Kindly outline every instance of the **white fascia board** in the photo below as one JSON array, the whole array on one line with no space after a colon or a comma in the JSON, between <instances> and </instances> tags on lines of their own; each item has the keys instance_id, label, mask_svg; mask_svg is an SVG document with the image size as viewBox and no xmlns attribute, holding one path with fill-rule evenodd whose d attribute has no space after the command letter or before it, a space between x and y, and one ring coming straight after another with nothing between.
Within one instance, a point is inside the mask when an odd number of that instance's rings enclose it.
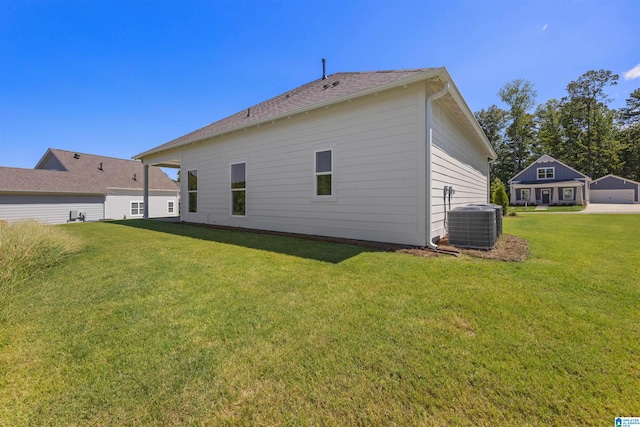
<instances>
[{"instance_id":1,"label":"white fascia board","mask_svg":"<svg viewBox=\"0 0 640 427\"><path fill-rule=\"evenodd\" d=\"M108 190L132 191L137 191L141 192L145 190L142 188L134 188L114 187L107 187ZM157 189L149 188L149 191L164 192L174 192L176 193L180 191L177 189Z\"/></svg>"},{"instance_id":2,"label":"white fascia board","mask_svg":"<svg viewBox=\"0 0 640 427\"><path fill-rule=\"evenodd\" d=\"M53 155L52 151L51 153L51 148L48 148L44 154L38 162L34 168L35 169L39 169L40 167L50 155Z\"/></svg>"},{"instance_id":3,"label":"white fascia board","mask_svg":"<svg viewBox=\"0 0 640 427\"><path fill-rule=\"evenodd\" d=\"M472 111L466 102L455 83L446 69L443 66L441 73L444 74L447 80L451 85L449 92L465 116L476 132L476 133L489 153L490 153L489 157L493 160L497 159L497 154L485 134ZM451 86L455 90L451 91Z\"/></svg>"},{"instance_id":4,"label":"white fascia board","mask_svg":"<svg viewBox=\"0 0 640 427\"><path fill-rule=\"evenodd\" d=\"M633 180L615 175L613 174L609 174L605 176L604 176L592 181L592 183L596 183L599 181L609 177L621 180L621 181L630 182L630 183L640 185L640 182L637 182Z\"/></svg>"},{"instance_id":5,"label":"white fascia board","mask_svg":"<svg viewBox=\"0 0 640 427\"><path fill-rule=\"evenodd\" d=\"M507 182L512 182L519 176L533 166L539 163L550 162L555 162L571 170L584 177L587 181L591 181L591 178L579 171L550 156L544 153L543 155L526 167L520 172L513 177Z\"/></svg>"},{"instance_id":6,"label":"white fascia board","mask_svg":"<svg viewBox=\"0 0 640 427\"><path fill-rule=\"evenodd\" d=\"M134 156L133 159L140 160L147 156L168 150L199 142L203 140L238 131L243 129L261 125L267 123L328 106L351 100L356 98L373 94L397 87L407 85L425 80L445 74L450 81L450 77L443 66L442 68L435 68L409 77L359 91L340 97L291 110L272 116L266 117L260 120L248 124L226 129L206 136L184 141L181 144L160 150L152 149Z\"/></svg>"},{"instance_id":7,"label":"white fascia board","mask_svg":"<svg viewBox=\"0 0 640 427\"><path fill-rule=\"evenodd\" d=\"M575 186L585 186L585 182L575 181L560 181L562 182L557 182L541 183L533 184L513 183L511 184L513 188L547 188L552 187Z\"/></svg>"}]
</instances>

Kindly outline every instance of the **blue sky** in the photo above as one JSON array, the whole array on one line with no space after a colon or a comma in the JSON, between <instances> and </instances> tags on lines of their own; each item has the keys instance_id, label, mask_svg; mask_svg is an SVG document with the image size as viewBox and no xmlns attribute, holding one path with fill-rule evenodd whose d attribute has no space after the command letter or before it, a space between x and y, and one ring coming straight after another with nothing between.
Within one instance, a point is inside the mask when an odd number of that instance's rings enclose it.
<instances>
[{"instance_id":1,"label":"blue sky","mask_svg":"<svg viewBox=\"0 0 640 427\"><path fill-rule=\"evenodd\" d=\"M499 102L496 92L508 82L520 78L533 82L538 93L537 103L564 96L566 85L588 70L608 69L620 75L619 85L609 90L614 108L622 107L630 93L640 86L640 70L624 74L640 64L640 0L578 1L479 1L332 0L244 1L116 1L0 0L0 166L33 168L48 147L123 158L128 158L321 76L321 58L327 58L327 73L446 66L473 112Z\"/></svg>"}]
</instances>

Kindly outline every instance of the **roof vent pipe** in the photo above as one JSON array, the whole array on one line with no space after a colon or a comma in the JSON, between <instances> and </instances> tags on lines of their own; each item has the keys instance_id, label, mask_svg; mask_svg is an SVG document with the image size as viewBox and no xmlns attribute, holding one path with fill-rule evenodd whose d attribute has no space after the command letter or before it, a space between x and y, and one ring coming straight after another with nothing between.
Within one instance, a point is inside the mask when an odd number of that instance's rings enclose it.
<instances>
[{"instance_id":1,"label":"roof vent pipe","mask_svg":"<svg viewBox=\"0 0 640 427\"><path fill-rule=\"evenodd\" d=\"M323 69L322 80L323 80L327 79L326 70L326 59L324 58L322 58L322 63Z\"/></svg>"},{"instance_id":2,"label":"roof vent pipe","mask_svg":"<svg viewBox=\"0 0 640 427\"><path fill-rule=\"evenodd\" d=\"M101 171L103 171L103 164L101 161L99 164L99 168L97 168Z\"/></svg>"},{"instance_id":3,"label":"roof vent pipe","mask_svg":"<svg viewBox=\"0 0 640 427\"><path fill-rule=\"evenodd\" d=\"M133 180L136 181L137 181L137 176L134 172L133 176Z\"/></svg>"}]
</instances>

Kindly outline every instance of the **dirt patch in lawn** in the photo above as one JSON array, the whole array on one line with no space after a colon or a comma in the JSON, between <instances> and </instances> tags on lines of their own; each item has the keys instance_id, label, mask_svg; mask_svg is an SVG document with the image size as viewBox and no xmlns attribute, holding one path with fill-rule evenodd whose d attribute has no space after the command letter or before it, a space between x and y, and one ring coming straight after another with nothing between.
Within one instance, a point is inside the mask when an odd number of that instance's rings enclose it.
<instances>
[{"instance_id":1,"label":"dirt patch in lawn","mask_svg":"<svg viewBox=\"0 0 640 427\"><path fill-rule=\"evenodd\" d=\"M528 243L525 239L517 236L506 234L501 235L493 250L484 250L466 249L450 246L447 238L437 241L438 251L433 250L386 243L339 238L260 230L239 228L214 225L187 223L191 225L201 226L209 228L248 232L258 234L285 236L310 240L352 245L370 248L375 250L408 254L423 257L458 256L464 254L472 257L513 262L521 262L526 260L530 255Z\"/></svg>"},{"instance_id":2,"label":"dirt patch in lawn","mask_svg":"<svg viewBox=\"0 0 640 427\"><path fill-rule=\"evenodd\" d=\"M460 248L449 245L448 239L443 239L437 242L438 249L443 252L416 248L402 248L394 251L401 253L405 253L417 256L430 257L460 254L464 254L472 257L513 262L524 262L530 255L528 243L525 239L517 236L506 234L502 234L493 250L481 250Z\"/></svg>"},{"instance_id":3,"label":"dirt patch in lawn","mask_svg":"<svg viewBox=\"0 0 640 427\"><path fill-rule=\"evenodd\" d=\"M528 243L524 238L508 234L502 234L498 240L494 249L490 250L465 249L448 246L448 240L443 240L442 245L447 248L453 248L465 254L473 257L514 262L522 262L529 258L530 255Z\"/></svg>"}]
</instances>

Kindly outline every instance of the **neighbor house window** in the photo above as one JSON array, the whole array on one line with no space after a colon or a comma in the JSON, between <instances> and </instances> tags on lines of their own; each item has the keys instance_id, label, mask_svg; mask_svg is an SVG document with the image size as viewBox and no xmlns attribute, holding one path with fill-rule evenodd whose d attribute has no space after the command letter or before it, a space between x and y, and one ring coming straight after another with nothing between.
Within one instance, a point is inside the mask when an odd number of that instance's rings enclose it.
<instances>
[{"instance_id":1,"label":"neighbor house window","mask_svg":"<svg viewBox=\"0 0 640 427\"><path fill-rule=\"evenodd\" d=\"M193 212L193 213L197 212L197 204L198 198L197 194L198 186L198 179L197 170L189 170L188 173L187 187L188 201L188 212Z\"/></svg>"},{"instance_id":2,"label":"neighbor house window","mask_svg":"<svg viewBox=\"0 0 640 427\"><path fill-rule=\"evenodd\" d=\"M538 168L537 171L537 175L538 179L553 179L555 175L555 168L553 167L549 167L547 168Z\"/></svg>"},{"instance_id":3,"label":"neighbor house window","mask_svg":"<svg viewBox=\"0 0 640 427\"><path fill-rule=\"evenodd\" d=\"M333 196L333 167L332 150L315 151L315 196Z\"/></svg>"},{"instance_id":4,"label":"neighbor house window","mask_svg":"<svg viewBox=\"0 0 640 427\"><path fill-rule=\"evenodd\" d=\"M563 200L573 200L574 198L574 189L572 188L564 188L563 191Z\"/></svg>"},{"instance_id":5,"label":"neighbor house window","mask_svg":"<svg viewBox=\"0 0 640 427\"><path fill-rule=\"evenodd\" d=\"M530 198L530 189L521 189L521 200L529 200Z\"/></svg>"},{"instance_id":6,"label":"neighbor house window","mask_svg":"<svg viewBox=\"0 0 640 427\"><path fill-rule=\"evenodd\" d=\"M237 216L246 216L246 163L231 164L231 182L232 204L232 215Z\"/></svg>"},{"instance_id":7,"label":"neighbor house window","mask_svg":"<svg viewBox=\"0 0 640 427\"><path fill-rule=\"evenodd\" d=\"M168 201L167 208L168 215L169 214L173 214L174 212L174 201Z\"/></svg>"},{"instance_id":8,"label":"neighbor house window","mask_svg":"<svg viewBox=\"0 0 640 427\"><path fill-rule=\"evenodd\" d=\"M144 214L144 202L131 202L131 208L130 213L131 211L131 216L143 216Z\"/></svg>"}]
</instances>

